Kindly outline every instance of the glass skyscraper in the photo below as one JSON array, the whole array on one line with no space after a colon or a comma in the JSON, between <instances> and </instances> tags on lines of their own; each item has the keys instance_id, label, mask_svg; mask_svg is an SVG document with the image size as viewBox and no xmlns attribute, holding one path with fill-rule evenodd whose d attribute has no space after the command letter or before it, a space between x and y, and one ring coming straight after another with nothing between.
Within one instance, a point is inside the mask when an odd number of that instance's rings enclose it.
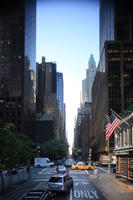
<instances>
[{"instance_id":1,"label":"glass skyscraper","mask_svg":"<svg viewBox=\"0 0 133 200\"><path fill-rule=\"evenodd\" d=\"M18 131L24 131L26 126L27 121L29 117L29 114L34 112L35 104L35 78L36 56L36 0L16 0L10 1L4 0L6 1L2 1L0 8L0 118L1 122L12 122L15 124Z\"/></svg>"},{"instance_id":2,"label":"glass skyscraper","mask_svg":"<svg viewBox=\"0 0 133 200\"><path fill-rule=\"evenodd\" d=\"M92 134L92 138L93 153L97 155L108 150L105 147L106 143L105 136L105 124L106 118L105 114L110 115L111 113L111 109L120 115L124 112L128 112L129 108L133 103L133 83L132 79L133 75L133 22L133 3L129 0L125 1L119 0L101 0L100 3L100 59L92 91L93 97L92 113L93 123L94 124ZM110 138L109 145L110 147L109 149L112 153L114 146L114 134Z\"/></svg>"},{"instance_id":3,"label":"glass skyscraper","mask_svg":"<svg viewBox=\"0 0 133 200\"><path fill-rule=\"evenodd\" d=\"M58 72L57 73L57 94L58 106L60 110L63 110L64 98L63 100L64 96L64 89L63 78L63 74Z\"/></svg>"}]
</instances>

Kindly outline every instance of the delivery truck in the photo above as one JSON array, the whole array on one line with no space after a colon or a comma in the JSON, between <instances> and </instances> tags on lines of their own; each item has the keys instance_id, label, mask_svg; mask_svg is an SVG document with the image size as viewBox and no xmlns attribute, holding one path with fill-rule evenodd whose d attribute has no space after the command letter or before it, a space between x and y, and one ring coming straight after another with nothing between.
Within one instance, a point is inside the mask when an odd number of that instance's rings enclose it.
<instances>
[{"instance_id":1,"label":"delivery truck","mask_svg":"<svg viewBox=\"0 0 133 200\"><path fill-rule=\"evenodd\" d=\"M50 167L54 166L54 162L50 162L50 159L45 157L35 157L34 162L34 166L37 167Z\"/></svg>"}]
</instances>

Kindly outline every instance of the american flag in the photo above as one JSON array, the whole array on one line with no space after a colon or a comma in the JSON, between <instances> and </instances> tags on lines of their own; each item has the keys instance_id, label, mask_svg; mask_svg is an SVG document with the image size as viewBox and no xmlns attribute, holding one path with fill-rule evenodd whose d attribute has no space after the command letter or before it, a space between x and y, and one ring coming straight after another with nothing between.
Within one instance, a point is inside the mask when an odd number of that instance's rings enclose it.
<instances>
[{"instance_id":1,"label":"american flag","mask_svg":"<svg viewBox=\"0 0 133 200\"><path fill-rule=\"evenodd\" d=\"M108 137L110 132L110 128L111 124L109 116L106 115L106 142L109 138Z\"/></svg>"},{"instance_id":2,"label":"american flag","mask_svg":"<svg viewBox=\"0 0 133 200\"><path fill-rule=\"evenodd\" d=\"M108 141L110 137L116 128L120 125L121 121L122 120L119 120L112 112L110 119L107 115L106 118L107 118L106 125L106 141Z\"/></svg>"}]
</instances>

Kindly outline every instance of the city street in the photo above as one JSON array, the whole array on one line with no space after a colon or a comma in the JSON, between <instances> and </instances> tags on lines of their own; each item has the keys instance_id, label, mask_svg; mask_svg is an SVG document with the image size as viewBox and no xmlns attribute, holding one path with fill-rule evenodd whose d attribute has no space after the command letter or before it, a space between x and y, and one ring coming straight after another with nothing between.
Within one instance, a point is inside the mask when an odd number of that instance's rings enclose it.
<instances>
[{"instance_id":1,"label":"city street","mask_svg":"<svg viewBox=\"0 0 133 200\"><path fill-rule=\"evenodd\" d=\"M98 178L94 177L93 172L94 171L90 171L84 170L86 171L78 170L72 170L74 171L69 170L69 174L73 177L74 184L73 185L73 189L69 189L71 190L66 194L57 193L56 197L55 199L59 200L63 200L90 199L111 200L111 199L115 200L131 200L133 195L133 186L131 189L126 187L125 186L125 185L121 183L121 185L112 175L112 177L106 173L106 170L99 168L98 171ZM56 172L55 167L51 168L50 167L46 168L32 168L31 178L28 182L21 185L16 185L16 190L15 188L11 191L7 192L6 196L1 197L1 200L9 200L7 199L17 200L26 192L32 189L36 190L37 189L46 189L46 184L49 179L49 177L55 174Z\"/></svg>"},{"instance_id":2,"label":"city street","mask_svg":"<svg viewBox=\"0 0 133 200\"><path fill-rule=\"evenodd\" d=\"M88 199L99 199L103 200L105 199L102 194L95 185L89 177L90 176L92 177L93 171L89 171L85 170L86 171L80 170L71 170L70 169L69 174L73 179L74 183L73 185L73 189L70 189L70 192L67 194L62 194L58 193L57 195L57 199L63 200ZM46 168L48 169L44 169L39 172L37 177L32 177L34 181L41 182L33 189L40 189L44 188L45 190L45 186L47 181L51 175L55 174L55 168ZM89 175L90 173L91 175Z\"/></svg>"}]
</instances>

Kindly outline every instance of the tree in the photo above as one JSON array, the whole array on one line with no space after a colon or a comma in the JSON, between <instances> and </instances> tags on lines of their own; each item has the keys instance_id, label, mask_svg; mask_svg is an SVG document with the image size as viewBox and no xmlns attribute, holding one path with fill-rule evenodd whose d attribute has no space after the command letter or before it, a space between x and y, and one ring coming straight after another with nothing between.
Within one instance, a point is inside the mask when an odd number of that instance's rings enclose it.
<instances>
[{"instance_id":1,"label":"tree","mask_svg":"<svg viewBox=\"0 0 133 200\"><path fill-rule=\"evenodd\" d=\"M42 156L46 156L53 160L56 160L67 156L68 152L68 149L69 145L61 140L57 139L55 139L41 145L40 146L40 155Z\"/></svg>"},{"instance_id":2,"label":"tree","mask_svg":"<svg viewBox=\"0 0 133 200\"><path fill-rule=\"evenodd\" d=\"M21 163L26 164L28 160L29 160L34 157L36 153L35 150L37 145L25 135L21 134L16 134L16 138L20 140L21 142L21 149L20 147L18 154L19 152L19 160L18 158L19 163Z\"/></svg>"},{"instance_id":3,"label":"tree","mask_svg":"<svg viewBox=\"0 0 133 200\"><path fill-rule=\"evenodd\" d=\"M6 123L0 130L0 174L2 182L2 189L4 192L4 183L2 173L2 169L6 168L7 169L9 170L17 166L21 163L26 163L27 160L32 158L35 154L35 148L36 144L34 143L26 136L15 132L15 126L11 123Z\"/></svg>"},{"instance_id":4,"label":"tree","mask_svg":"<svg viewBox=\"0 0 133 200\"><path fill-rule=\"evenodd\" d=\"M15 164L17 164L18 158L19 157L18 152L20 151L21 147L21 141L15 137L14 130L15 132L15 126L13 124L9 123L7 124L5 124L0 130L0 153L1 163L1 167L5 166L6 164L6 168L10 169L10 168L14 167Z\"/></svg>"}]
</instances>

